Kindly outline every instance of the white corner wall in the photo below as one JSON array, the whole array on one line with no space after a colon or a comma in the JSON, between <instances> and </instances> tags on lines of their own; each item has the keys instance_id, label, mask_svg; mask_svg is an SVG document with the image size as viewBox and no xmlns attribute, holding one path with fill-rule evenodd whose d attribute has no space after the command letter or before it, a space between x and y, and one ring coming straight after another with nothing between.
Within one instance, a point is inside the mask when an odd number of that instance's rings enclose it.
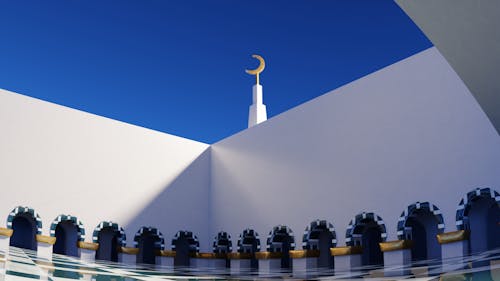
<instances>
[{"instance_id":1,"label":"white corner wall","mask_svg":"<svg viewBox=\"0 0 500 281\"><path fill-rule=\"evenodd\" d=\"M142 226L157 227L164 235L166 248L170 248L170 240L178 230L190 230L199 236L201 251L211 251L211 241L218 231L227 231L233 236L233 246L244 227L250 227L259 232L263 245L268 232L276 225L285 224L293 229L298 247L305 227L314 219L325 219L333 223L337 231L338 245L344 245L345 230L350 220L361 211L374 212L384 219L390 240L396 239L396 227L399 214L414 201L429 201L442 209L447 231L455 230L455 211L461 197L476 187L490 187L500 191L500 137L463 83L434 47L358 80L219 142L212 146L116 121L6 91L0 90L0 215L0 226L4 226L10 211L18 205L33 207L42 217L44 234L48 235L51 222L60 214L70 214L78 217L84 224L89 242L96 224L105 220L115 221L126 229L128 247L132 246L135 232Z\"/></svg>"},{"instance_id":2,"label":"white corner wall","mask_svg":"<svg viewBox=\"0 0 500 281\"><path fill-rule=\"evenodd\" d=\"M164 235L167 249L176 231L187 228L200 236L202 247L208 247L207 237L208 223L208 199L210 179L210 156L207 144L197 142L131 125L2 90L0 90L0 219L0 226L5 227L8 213L18 205L32 207L40 214L43 224L43 234L48 235L51 222L60 214L70 214L78 217L85 226L87 241L91 241L94 228L100 221L109 220L119 223L126 230L128 246L132 246L135 232L142 226L156 226Z\"/></svg>"},{"instance_id":3,"label":"white corner wall","mask_svg":"<svg viewBox=\"0 0 500 281\"><path fill-rule=\"evenodd\" d=\"M437 50L431 48L335 90L258 125L212 145L212 189L211 196L212 212L211 237L221 230L229 231L235 244L239 233L246 227L254 228L260 234L262 244L274 225L286 224L294 231L297 247L301 246L302 235L306 226L315 219L325 219L333 223L337 231L338 245L345 245L345 230L350 220L361 211L374 212L382 217L386 224L389 240L395 240L398 217L407 206L416 201L429 201L442 209L447 231L455 230L455 211L462 196L476 187L491 187L500 191L500 137L463 83Z\"/></svg>"}]
</instances>

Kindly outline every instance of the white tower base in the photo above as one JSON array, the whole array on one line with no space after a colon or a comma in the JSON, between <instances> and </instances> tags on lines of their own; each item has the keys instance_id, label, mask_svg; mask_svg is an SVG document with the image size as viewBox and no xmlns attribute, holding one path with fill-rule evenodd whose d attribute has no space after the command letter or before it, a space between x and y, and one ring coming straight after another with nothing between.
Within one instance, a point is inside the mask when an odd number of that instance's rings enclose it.
<instances>
[{"instance_id":1,"label":"white tower base","mask_svg":"<svg viewBox=\"0 0 500 281\"><path fill-rule=\"evenodd\" d=\"M253 86L253 104L250 106L249 111L248 127L251 127L260 123L267 120L267 112L266 107L263 103L263 93L261 84L257 84Z\"/></svg>"}]
</instances>

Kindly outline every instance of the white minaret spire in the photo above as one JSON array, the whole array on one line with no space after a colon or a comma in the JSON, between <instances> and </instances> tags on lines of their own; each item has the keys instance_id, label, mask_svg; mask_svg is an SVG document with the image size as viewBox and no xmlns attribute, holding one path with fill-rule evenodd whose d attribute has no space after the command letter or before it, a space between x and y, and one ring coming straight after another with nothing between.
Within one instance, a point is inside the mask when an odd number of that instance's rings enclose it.
<instances>
[{"instance_id":1,"label":"white minaret spire","mask_svg":"<svg viewBox=\"0 0 500 281\"><path fill-rule=\"evenodd\" d=\"M253 104L250 106L249 111L248 127L251 127L260 123L267 120L267 113L266 106L263 102L263 94L262 85L258 84L257 84L253 86Z\"/></svg>"},{"instance_id":2,"label":"white minaret spire","mask_svg":"<svg viewBox=\"0 0 500 281\"><path fill-rule=\"evenodd\" d=\"M257 55L253 55L251 56L259 60L260 64L256 69L252 70L246 70L247 73L256 76L256 83L253 87L253 102L249 109L249 113L248 126L249 128L267 120L267 112L266 107L263 103L263 93L262 86L259 82L259 74L264 70L265 66L265 61L261 56Z\"/></svg>"}]
</instances>

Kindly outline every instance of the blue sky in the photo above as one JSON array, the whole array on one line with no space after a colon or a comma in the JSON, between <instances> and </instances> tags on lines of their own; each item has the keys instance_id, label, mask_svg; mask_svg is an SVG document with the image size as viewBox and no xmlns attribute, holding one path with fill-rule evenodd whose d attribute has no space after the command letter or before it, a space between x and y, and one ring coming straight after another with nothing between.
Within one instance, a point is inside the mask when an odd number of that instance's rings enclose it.
<instances>
[{"instance_id":1,"label":"blue sky","mask_svg":"<svg viewBox=\"0 0 500 281\"><path fill-rule=\"evenodd\" d=\"M396 4L389 0L272 1L268 0L238 1L147 0L125 1L90 0L24 1L0 0L0 88L5 89L126 122L207 143L213 143L246 128L254 78L244 72L245 68L255 68L258 63L250 54L261 54L266 60L266 68L261 77L269 118L347 83L432 46L430 42Z\"/></svg>"}]
</instances>

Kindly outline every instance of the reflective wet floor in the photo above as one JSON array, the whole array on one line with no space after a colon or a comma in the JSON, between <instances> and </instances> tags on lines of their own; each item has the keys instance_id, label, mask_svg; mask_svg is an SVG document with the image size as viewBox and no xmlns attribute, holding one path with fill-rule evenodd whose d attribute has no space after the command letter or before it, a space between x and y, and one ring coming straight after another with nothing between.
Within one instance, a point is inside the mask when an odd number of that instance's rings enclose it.
<instances>
[{"instance_id":1,"label":"reflective wet floor","mask_svg":"<svg viewBox=\"0 0 500 281\"><path fill-rule=\"evenodd\" d=\"M260 280L276 279L295 280L301 279L332 280L336 279L349 280L400 280L404 279L425 280L447 280L451 281L460 280L500 280L500 249L468 257L445 260L441 262L431 261L425 261L414 264L410 267L369 267L355 268L348 272L335 272L327 270L322 270L314 272L300 272L278 271L265 275L260 275L256 272L249 272L231 276L229 270L221 270L157 267L145 265L130 265L100 261L96 262L89 262L68 256L54 255L51 261L37 257L36 252L17 248L11 247L8 254L0 253L1 280L24 281L35 279L61 281L66 281L78 279L85 280L108 281L137 280Z\"/></svg>"}]
</instances>

